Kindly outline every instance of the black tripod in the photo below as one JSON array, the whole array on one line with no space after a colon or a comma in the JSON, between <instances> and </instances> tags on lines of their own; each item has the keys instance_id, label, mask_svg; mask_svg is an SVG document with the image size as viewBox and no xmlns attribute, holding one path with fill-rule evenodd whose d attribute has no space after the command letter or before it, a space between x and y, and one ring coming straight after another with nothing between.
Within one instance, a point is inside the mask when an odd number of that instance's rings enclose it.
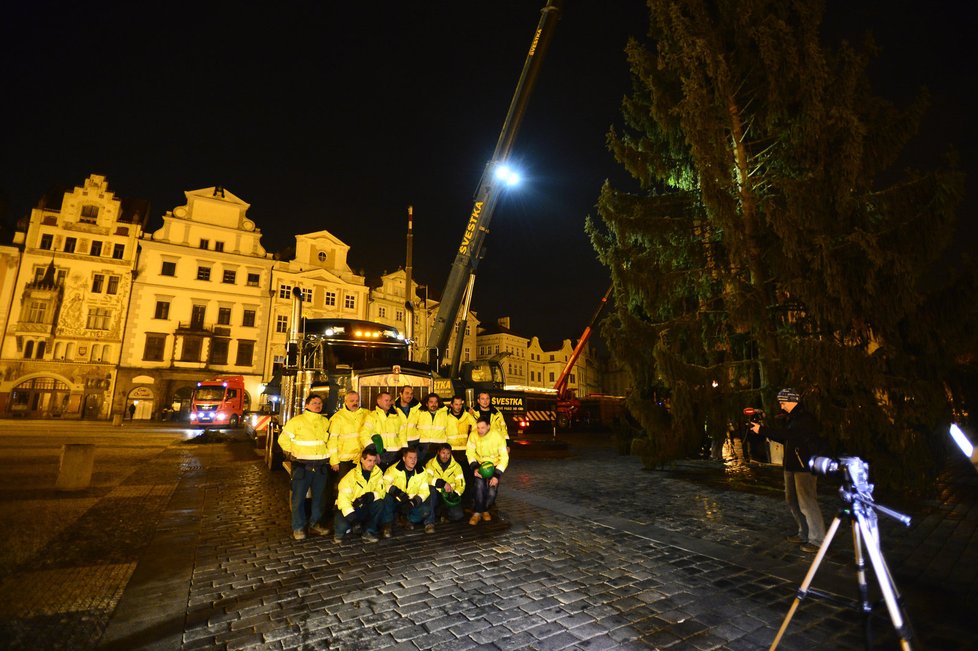
<instances>
[{"instance_id":1,"label":"black tripod","mask_svg":"<svg viewBox=\"0 0 978 651\"><path fill-rule=\"evenodd\" d=\"M846 603L865 615L865 633L867 650L872 646L871 616L875 605L869 602L863 547L867 553L895 632L899 638L902 649L909 650L912 634L909 619L901 605L902 600L882 553L877 523L876 510L909 526L910 517L875 503L872 497L873 485L868 483L868 464L856 457L844 457L836 461L828 458L816 457L810 460L809 467L817 474L827 474L843 470L844 482L839 492L843 502L824 539L769 650L777 648L800 602L809 594L835 601L832 595L808 589L844 516L852 523L854 553L860 601Z\"/></svg>"}]
</instances>

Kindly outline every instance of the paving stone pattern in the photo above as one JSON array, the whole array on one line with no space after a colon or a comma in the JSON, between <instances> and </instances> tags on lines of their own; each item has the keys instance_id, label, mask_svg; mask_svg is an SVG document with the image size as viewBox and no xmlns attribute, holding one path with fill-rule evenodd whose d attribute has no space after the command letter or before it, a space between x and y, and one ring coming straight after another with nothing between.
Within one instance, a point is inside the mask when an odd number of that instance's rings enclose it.
<instances>
[{"instance_id":1,"label":"paving stone pattern","mask_svg":"<svg viewBox=\"0 0 978 651\"><path fill-rule=\"evenodd\" d=\"M435 535L398 529L391 540L369 545L352 535L338 545L328 536L291 540L285 474L268 472L245 445L173 446L113 491L48 546L37 562L0 585L0 596L30 578L28 573L65 571L66 587L79 583L94 566L110 580L87 581L104 600L66 610L37 605L31 611L0 611L0 646L7 648L119 648L246 649L767 649L812 559L781 539L791 530L776 471L759 469L728 472L709 462L682 462L667 472L644 472L637 460L583 444L566 460L517 458L504 478L495 520L474 527L462 523L439 525ZM968 595L975 595L973 484L949 479L947 493L920 507L927 515L908 530L881 523L884 552L906 598L922 648L941 649L974 647ZM854 611L820 598L802 601L780 649L863 649L861 619ZM856 592L848 523L816 577L816 586L846 597ZM896 641L884 610L874 617L878 648L895 648ZM837 506L834 488L823 480L821 502L828 517Z\"/></svg>"}]
</instances>

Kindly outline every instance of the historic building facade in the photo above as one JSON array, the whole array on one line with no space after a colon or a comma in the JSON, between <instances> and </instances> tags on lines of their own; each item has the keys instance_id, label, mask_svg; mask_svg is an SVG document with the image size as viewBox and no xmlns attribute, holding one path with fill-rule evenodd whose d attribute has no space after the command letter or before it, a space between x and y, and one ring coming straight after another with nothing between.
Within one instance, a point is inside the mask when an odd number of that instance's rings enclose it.
<instances>
[{"instance_id":1,"label":"historic building facade","mask_svg":"<svg viewBox=\"0 0 978 651\"><path fill-rule=\"evenodd\" d=\"M498 319L496 324L481 324L477 337L478 359L498 360L505 373L506 384L513 386L535 386L528 383L527 362L526 356L528 343L528 339L516 333L510 329L510 317L503 317Z\"/></svg>"},{"instance_id":2,"label":"historic building facade","mask_svg":"<svg viewBox=\"0 0 978 651\"><path fill-rule=\"evenodd\" d=\"M273 258L261 245L261 231L246 214L250 205L220 186L185 192L187 203L164 214L162 228L145 235L139 242L140 250L114 399L113 414L121 414L135 404L135 419L157 417L164 409L186 410L196 382L220 375L243 375L247 401L256 404L262 389L270 319L270 293Z\"/></svg>"},{"instance_id":3,"label":"historic building facade","mask_svg":"<svg viewBox=\"0 0 978 651\"><path fill-rule=\"evenodd\" d=\"M139 238L148 216L145 202L119 200L109 189L105 177L93 174L80 186L57 197L45 197L18 226L13 243L21 249L16 276L9 293L10 300L0 354L3 370L0 379L0 415L39 418L107 418L111 412L111 391L116 381ZM9 268L4 272L7 277L14 271Z\"/></svg>"},{"instance_id":4,"label":"historic building facade","mask_svg":"<svg viewBox=\"0 0 978 651\"><path fill-rule=\"evenodd\" d=\"M294 260L276 262L272 268L270 330L266 355L266 379L272 379L270 374L274 364L284 362L291 323L293 289L298 288L302 295L301 317L309 319L324 318L367 319L369 291L362 276L354 273L346 262L350 247L326 230L297 236Z\"/></svg>"}]
</instances>

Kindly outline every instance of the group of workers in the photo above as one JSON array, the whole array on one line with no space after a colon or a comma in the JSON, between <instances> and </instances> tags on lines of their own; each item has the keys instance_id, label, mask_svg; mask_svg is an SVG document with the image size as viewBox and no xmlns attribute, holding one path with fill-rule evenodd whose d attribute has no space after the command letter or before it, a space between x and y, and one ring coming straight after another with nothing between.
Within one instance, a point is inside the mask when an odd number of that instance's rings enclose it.
<instances>
[{"instance_id":1,"label":"group of workers","mask_svg":"<svg viewBox=\"0 0 978 651\"><path fill-rule=\"evenodd\" d=\"M357 528L365 542L374 542L391 536L397 520L408 530L421 525L426 533L434 533L437 520L456 522L465 518L464 506L471 505L470 526L493 519L490 512L509 461L509 441L504 415L492 405L488 392L479 393L474 407L467 409L463 397L455 396L444 407L438 395L429 393L422 403L414 398L412 386L403 386L396 399L388 392L378 393L374 409L361 408L357 391L346 392L343 406L330 416L323 413L324 399L314 392L306 398L304 411L288 420L277 439L286 457L291 476L291 523L293 539L302 540L308 534L329 535L327 502L336 506L332 532L336 543ZM306 513L306 497L311 494L311 508Z\"/></svg>"}]
</instances>

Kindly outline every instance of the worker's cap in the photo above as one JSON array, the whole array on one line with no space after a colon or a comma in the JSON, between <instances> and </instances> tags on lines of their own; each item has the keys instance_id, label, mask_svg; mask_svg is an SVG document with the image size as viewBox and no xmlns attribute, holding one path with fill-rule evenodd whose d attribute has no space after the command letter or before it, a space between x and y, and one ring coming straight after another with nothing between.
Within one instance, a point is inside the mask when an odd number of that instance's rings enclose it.
<instances>
[{"instance_id":1,"label":"worker's cap","mask_svg":"<svg viewBox=\"0 0 978 651\"><path fill-rule=\"evenodd\" d=\"M796 403L800 402L800 394L795 388L785 387L777 395L777 400L780 402L792 402Z\"/></svg>"}]
</instances>

